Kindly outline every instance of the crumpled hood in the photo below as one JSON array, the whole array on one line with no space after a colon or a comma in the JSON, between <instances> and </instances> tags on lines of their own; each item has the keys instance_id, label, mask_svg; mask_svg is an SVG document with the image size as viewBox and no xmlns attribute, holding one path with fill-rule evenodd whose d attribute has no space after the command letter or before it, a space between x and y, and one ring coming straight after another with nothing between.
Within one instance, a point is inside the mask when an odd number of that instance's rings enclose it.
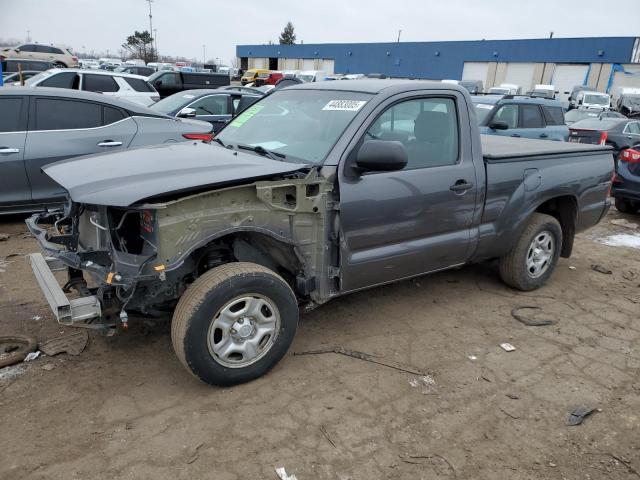
<instances>
[{"instance_id":1,"label":"crumpled hood","mask_svg":"<svg viewBox=\"0 0 640 480\"><path fill-rule=\"evenodd\" d=\"M257 155L227 149L215 144L205 144L201 142L185 142L132 149L115 153L94 155L57 162L43 167L44 172L67 190L74 202L81 203L123 207L168 194L189 192L205 188L247 182L280 174L293 172L307 167L301 164L276 161Z\"/></svg>"}]
</instances>

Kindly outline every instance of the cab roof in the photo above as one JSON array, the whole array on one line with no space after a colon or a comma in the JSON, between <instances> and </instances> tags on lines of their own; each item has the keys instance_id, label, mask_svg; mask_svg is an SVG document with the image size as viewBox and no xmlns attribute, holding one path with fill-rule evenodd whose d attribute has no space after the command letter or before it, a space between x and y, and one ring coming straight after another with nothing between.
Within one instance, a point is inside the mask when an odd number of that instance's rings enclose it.
<instances>
[{"instance_id":1,"label":"cab roof","mask_svg":"<svg viewBox=\"0 0 640 480\"><path fill-rule=\"evenodd\" d=\"M358 80L335 81L324 81L299 84L287 87L287 90L313 90L346 91L374 94L385 93L400 93L404 91L429 89L438 90L455 90L463 93L468 91L463 87L453 84L439 82L418 80L378 79L356 79Z\"/></svg>"}]
</instances>

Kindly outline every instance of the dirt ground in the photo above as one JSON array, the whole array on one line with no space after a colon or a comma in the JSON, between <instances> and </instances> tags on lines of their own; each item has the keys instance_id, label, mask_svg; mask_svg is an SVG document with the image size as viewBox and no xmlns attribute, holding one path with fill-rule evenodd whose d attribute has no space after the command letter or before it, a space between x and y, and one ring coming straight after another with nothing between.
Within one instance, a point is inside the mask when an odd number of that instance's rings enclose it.
<instances>
[{"instance_id":1,"label":"dirt ground","mask_svg":"<svg viewBox=\"0 0 640 480\"><path fill-rule=\"evenodd\" d=\"M342 298L303 316L292 349L276 368L258 381L229 389L209 388L187 373L173 355L167 323L148 321L112 338L91 333L89 345L79 357L63 354L0 370L0 479L276 479L275 467L282 467L299 479L640 479L640 249L608 246L595 241L612 234L640 234L640 230L616 224L622 218L640 225L640 218L624 217L613 210L601 225L578 236L572 259L562 259L551 281L543 289L523 295L500 284L494 265L478 265L403 282ZM56 325L22 255L37 250L35 241L27 236L21 217L0 218L0 232L11 236L0 244L0 335L26 333L44 340L69 330ZM333 345L376 355L380 359L409 364L425 375L421 376L337 354L299 356L292 354ZM512 308L525 305L542 307L541 317L557 321L551 326L526 326L511 317ZM581 405L599 408L580 426L566 426L568 412ZM610 275L591 270L594 263L613 271ZM509 353L499 347L505 341L517 348Z\"/></svg>"}]
</instances>

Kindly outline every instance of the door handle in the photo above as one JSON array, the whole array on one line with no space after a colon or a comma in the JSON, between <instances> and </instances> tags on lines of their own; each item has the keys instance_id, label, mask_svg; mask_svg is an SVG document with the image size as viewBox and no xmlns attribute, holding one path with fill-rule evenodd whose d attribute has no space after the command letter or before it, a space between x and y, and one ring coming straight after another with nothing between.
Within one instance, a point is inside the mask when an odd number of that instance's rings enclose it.
<instances>
[{"instance_id":1,"label":"door handle","mask_svg":"<svg viewBox=\"0 0 640 480\"><path fill-rule=\"evenodd\" d=\"M465 192L473 187L473 183L468 182L462 179L457 181L456 182L455 184L450 186L449 189L454 192L458 193L459 192Z\"/></svg>"},{"instance_id":2,"label":"door handle","mask_svg":"<svg viewBox=\"0 0 640 480\"><path fill-rule=\"evenodd\" d=\"M122 142L109 140L107 140L97 144L98 146L103 147L113 147L122 146Z\"/></svg>"},{"instance_id":3,"label":"door handle","mask_svg":"<svg viewBox=\"0 0 640 480\"><path fill-rule=\"evenodd\" d=\"M543 133L538 137L543 138L548 138L548 135L545 133Z\"/></svg>"},{"instance_id":4,"label":"door handle","mask_svg":"<svg viewBox=\"0 0 640 480\"><path fill-rule=\"evenodd\" d=\"M5 147L0 147L0 154L10 154L19 153L21 149Z\"/></svg>"},{"instance_id":5,"label":"door handle","mask_svg":"<svg viewBox=\"0 0 640 480\"><path fill-rule=\"evenodd\" d=\"M518 134L512 134L511 137L518 137L516 138L522 137Z\"/></svg>"}]
</instances>

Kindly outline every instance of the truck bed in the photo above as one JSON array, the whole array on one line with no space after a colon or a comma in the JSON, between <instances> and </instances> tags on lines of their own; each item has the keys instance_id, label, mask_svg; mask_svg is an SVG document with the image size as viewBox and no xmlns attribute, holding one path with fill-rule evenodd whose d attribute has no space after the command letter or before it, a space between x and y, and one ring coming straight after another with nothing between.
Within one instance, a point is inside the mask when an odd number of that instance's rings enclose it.
<instances>
[{"instance_id":1,"label":"truck bed","mask_svg":"<svg viewBox=\"0 0 640 480\"><path fill-rule=\"evenodd\" d=\"M600 154L611 150L611 147L596 145L531 139L507 137L495 135L480 135L482 148L484 158L487 162L521 158L528 158L533 157L578 154L586 154L592 152Z\"/></svg>"}]
</instances>

